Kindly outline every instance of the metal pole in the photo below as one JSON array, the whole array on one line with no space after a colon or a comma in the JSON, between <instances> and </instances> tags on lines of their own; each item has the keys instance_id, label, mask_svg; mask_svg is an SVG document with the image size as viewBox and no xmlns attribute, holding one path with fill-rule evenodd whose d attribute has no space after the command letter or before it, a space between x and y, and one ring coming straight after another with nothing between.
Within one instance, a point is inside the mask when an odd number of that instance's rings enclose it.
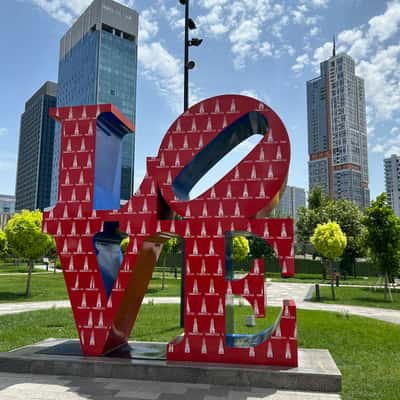
<instances>
[{"instance_id":1,"label":"metal pole","mask_svg":"<svg viewBox=\"0 0 400 400\"><path fill-rule=\"evenodd\" d=\"M185 28L184 51L184 110L185 112L188 108L188 92L189 86L188 88L189 71L188 67L189 57L189 28L188 24L189 18L189 0L186 0L185 7Z\"/></svg>"},{"instance_id":2,"label":"metal pole","mask_svg":"<svg viewBox=\"0 0 400 400\"><path fill-rule=\"evenodd\" d=\"M185 27L184 50L184 111L188 110L188 85L189 71L188 67L189 57L189 28L188 24L189 20L189 0L186 0L185 7ZM183 260L182 262L181 277L181 293L180 316L180 327L183 328L184 326L184 292L185 270L185 265ZM185 249L185 246L183 246L182 252L184 261Z\"/></svg>"}]
</instances>

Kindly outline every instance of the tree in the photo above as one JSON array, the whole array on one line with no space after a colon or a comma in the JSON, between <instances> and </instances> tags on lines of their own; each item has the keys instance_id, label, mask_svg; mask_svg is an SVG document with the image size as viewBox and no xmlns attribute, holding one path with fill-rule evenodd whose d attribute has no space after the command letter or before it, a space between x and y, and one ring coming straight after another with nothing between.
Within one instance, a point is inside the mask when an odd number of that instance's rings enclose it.
<instances>
[{"instance_id":1,"label":"tree","mask_svg":"<svg viewBox=\"0 0 400 400\"><path fill-rule=\"evenodd\" d=\"M163 244L162 253L163 257L162 278L162 289L164 289L165 285L165 273L167 257L168 254L174 255L178 254L182 247L182 239L177 237L173 237L168 240ZM177 277L177 268L175 264L174 269L174 273L176 279Z\"/></svg>"},{"instance_id":2,"label":"tree","mask_svg":"<svg viewBox=\"0 0 400 400\"><path fill-rule=\"evenodd\" d=\"M332 297L335 301L335 295L333 282L334 278L333 267L333 260L338 257L342 255L347 243L346 235L342 231L339 225L335 222L330 221L324 224L318 224L311 239L311 243L313 244L317 251L330 261L331 271L331 285Z\"/></svg>"},{"instance_id":3,"label":"tree","mask_svg":"<svg viewBox=\"0 0 400 400\"><path fill-rule=\"evenodd\" d=\"M127 237L124 237L120 244L121 251L124 255L126 253L127 247L129 243L129 236L125 236Z\"/></svg>"},{"instance_id":4,"label":"tree","mask_svg":"<svg viewBox=\"0 0 400 400\"><path fill-rule=\"evenodd\" d=\"M7 252L8 246L7 237L4 231L0 230L0 257L5 255Z\"/></svg>"},{"instance_id":5,"label":"tree","mask_svg":"<svg viewBox=\"0 0 400 400\"><path fill-rule=\"evenodd\" d=\"M257 236L253 236L249 238L248 238L250 253L251 256L256 259L259 258L271 258L276 254L271 246L267 244L265 240Z\"/></svg>"},{"instance_id":6,"label":"tree","mask_svg":"<svg viewBox=\"0 0 400 400\"><path fill-rule=\"evenodd\" d=\"M357 257L361 257L366 255L366 229L363 223L364 216L356 204L348 200L342 199L340 200L328 202L324 208L326 216L329 220L337 222L347 239L347 245L343 254L342 261L342 266L344 270L356 276L355 262Z\"/></svg>"},{"instance_id":7,"label":"tree","mask_svg":"<svg viewBox=\"0 0 400 400\"><path fill-rule=\"evenodd\" d=\"M320 186L316 186L309 192L308 205L309 209L313 210L318 209L325 206L329 201L329 199L322 191L321 187Z\"/></svg>"},{"instance_id":8,"label":"tree","mask_svg":"<svg viewBox=\"0 0 400 400\"><path fill-rule=\"evenodd\" d=\"M233 259L237 262L243 261L246 258L250 251L249 242L244 236L235 236L233 239Z\"/></svg>"},{"instance_id":9,"label":"tree","mask_svg":"<svg viewBox=\"0 0 400 400\"><path fill-rule=\"evenodd\" d=\"M31 211L23 210L20 214L16 214L9 220L5 231L9 245L17 255L28 260L28 274L25 294L25 298L30 296L31 278L35 260L44 256L50 248L54 245L52 237L42 232L42 214L39 210Z\"/></svg>"},{"instance_id":10,"label":"tree","mask_svg":"<svg viewBox=\"0 0 400 400\"><path fill-rule=\"evenodd\" d=\"M367 208L364 223L367 229L367 241L372 257L378 266L381 272L384 276L385 283L384 296L385 301L387 300L389 289L388 281L394 278L395 274L399 271L400 265L400 219L394 213L387 201L386 194L382 193L372 202L371 207Z\"/></svg>"},{"instance_id":11,"label":"tree","mask_svg":"<svg viewBox=\"0 0 400 400\"><path fill-rule=\"evenodd\" d=\"M300 207L297 214L298 218L296 224L296 236L299 243L302 249L303 254L305 254L310 243L310 238L318 224L326 223L329 220L323 207L316 209L311 209L304 207Z\"/></svg>"},{"instance_id":12,"label":"tree","mask_svg":"<svg viewBox=\"0 0 400 400\"><path fill-rule=\"evenodd\" d=\"M347 245L343 256L342 263L343 269L356 275L355 262L357 257L361 257L365 255L366 246L365 241L366 230L363 224L363 214L355 203L351 201L343 199L335 201L331 200L325 197L318 186L311 191L309 199L309 208L300 208L298 212L298 220L296 224L296 236L304 254L305 253L311 236L318 224L322 224L328 221L334 221L338 223L345 234L347 239Z\"/></svg>"}]
</instances>

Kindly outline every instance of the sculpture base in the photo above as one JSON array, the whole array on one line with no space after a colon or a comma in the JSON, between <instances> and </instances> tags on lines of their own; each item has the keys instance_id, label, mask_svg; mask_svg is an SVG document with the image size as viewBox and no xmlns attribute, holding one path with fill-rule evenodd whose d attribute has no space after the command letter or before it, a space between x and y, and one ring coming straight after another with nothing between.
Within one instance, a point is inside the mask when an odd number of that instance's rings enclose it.
<instances>
[{"instance_id":1,"label":"sculpture base","mask_svg":"<svg viewBox=\"0 0 400 400\"><path fill-rule=\"evenodd\" d=\"M337 393L341 391L341 374L328 350L312 349L299 349L299 366L295 368L272 367L240 365L168 362L165 361L166 343L132 342L127 346L118 349L104 357L86 357L81 355L79 340L51 339L5 353L0 353L0 372L25 373L128 379L210 384L246 387L258 387L291 390Z\"/></svg>"}]
</instances>

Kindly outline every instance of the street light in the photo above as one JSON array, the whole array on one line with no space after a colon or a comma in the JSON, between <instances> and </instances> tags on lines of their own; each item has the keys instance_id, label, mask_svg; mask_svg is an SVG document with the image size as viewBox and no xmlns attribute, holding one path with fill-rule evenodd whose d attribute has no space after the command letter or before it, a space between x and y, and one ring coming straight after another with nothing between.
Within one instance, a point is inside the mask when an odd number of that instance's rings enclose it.
<instances>
[{"instance_id":1,"label":"street light","mask_svg":"<svg viewBox=\"0 0 400 400\"><path fill-rule=\"evenodd\" d=\"M180 4L185 5L185 28L184 51L184 111L188 110L189 84L189 71L195 67L195 61L189 61L189 47L192 46L198 47L201 44L203 40L198 38L193 38L189 41L189 30L193 30L197 28L195 22L189 16L189 0L179 0Z\"/></svg>"},{"instance_id":2,"label":"street light","mask_svg":"<svg viewBox=\"0 0 400 400\"><path fill-rule=\"evenodd\" d=\"M180 4L185 5L185 26L184 49L184 111L188 110L188 91L189 85L188 81L189 75L189 71L195 67L195 61L189 61L189 47L192 46L198 47L201 44L203 40L198 38L193 38L189 41L189 30L193 30L197 28L195 22L189 16L189 0L179 0ZM181 283L181 294L180 317L180 326L184 328L184 291L185 269L182 262Z\"/></svg>"}]
</instances>

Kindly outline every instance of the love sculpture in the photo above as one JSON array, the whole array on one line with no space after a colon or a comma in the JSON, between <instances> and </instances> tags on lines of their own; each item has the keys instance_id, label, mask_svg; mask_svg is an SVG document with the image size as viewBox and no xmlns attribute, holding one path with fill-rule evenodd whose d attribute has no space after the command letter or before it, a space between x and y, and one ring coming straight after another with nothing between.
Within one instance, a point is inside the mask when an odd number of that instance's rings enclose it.
<instances>
[{"instance_id":1,"label":"love sculpture","mask_svg":"<svg viewBox=\"0 0 400 400\"><path fill-rule=\"evenodd\" d=\"M240 95L224 95L205 100L191 107L174 122L163 139L157 157L147 158L147 172L136 194L120 208L119 194L121 175L121 140L124 135L133 132L132 124L112 105L81 106L52 109L50 114L61 123L62 129L59 182L59 197L56 206L44 213L43 230L54 236L82 348L84 355L102 355L126 343L137 316L163 243L171 237L179 235L184 239L184 333L166 345L167 360L178 361L297 366L296 307L293 300L284 300L281 314L272 326L255 335L235 335L229 314L232 309L234 295L241 296L251 304L256 317L265 317L264 270L263 260L255 259L249 273L241 279L233 279L231 250L233 234L250 233L262 238L273 247L279 259L283 276L292 276L294 272L293 241L293 223L291 219L266 218L277 204L286 184L290 158L290 143L285 127L276 113L260 101ZM247 156L219 181L199 197L190 200L189 193L202 176L226 154L249 137L260 134L260 141ZM129 244L123 257L119 247L123 234L129 235Z\"/></svg>"}]
</instances>

